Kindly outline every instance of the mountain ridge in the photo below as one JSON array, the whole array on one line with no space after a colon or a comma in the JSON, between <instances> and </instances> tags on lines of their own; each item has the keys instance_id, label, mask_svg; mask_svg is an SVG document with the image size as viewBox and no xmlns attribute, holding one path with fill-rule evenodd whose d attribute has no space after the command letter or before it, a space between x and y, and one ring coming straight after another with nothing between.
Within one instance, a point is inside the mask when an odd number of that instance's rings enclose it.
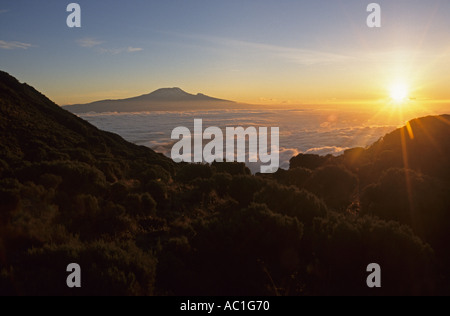
<instances>
[{"instance_id":1,"label":"mountain ridge","mask_svg":"<svg viewBox=\"0 0 450 316\"><path fill-rule=\"evenodd\" d=\"M0 72L0 133L1 137L0 148L3 153L7 153L6 160L18 160L36 162L50 160L71 158L78 160L75 156L81 156L80 152L84 151L86 156L100 157L111 162L120 159L127 158L132 154L147 160L159 161L168 166L172 164L171 160L146 147L136 145L128 142L118 135L100 130L94 126L60 107L32 87L19 81L5 72Z\"/></svg>"},{"instance_id":2,"label":"mountain ridge","mask_svg":"<svg viewBox=\"0 0 450 316\"><path fill-rule=\"evenodd\" d=\"M213 108L218 106L225 107L237 104L232 101L211 97L201 93L193 94L187 92L177 87L165 88L158 89L150 93L134 97L122 99L101 100L85 104L64 105L63 108L74 113L95 112L132 112L149 111L172 110L188 110L191 108Z\"/></svg>"}]
</instances>

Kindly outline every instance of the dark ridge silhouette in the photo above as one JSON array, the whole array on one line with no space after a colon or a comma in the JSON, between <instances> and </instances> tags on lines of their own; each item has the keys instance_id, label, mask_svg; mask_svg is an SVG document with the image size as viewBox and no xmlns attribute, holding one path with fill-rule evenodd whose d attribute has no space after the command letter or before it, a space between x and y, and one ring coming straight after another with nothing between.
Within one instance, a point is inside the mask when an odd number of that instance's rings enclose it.
<instances>
[{"instance_id":1,"label":"dark ridge silhouette","mask_svg":"<svg viewBox=\"0 0 450 316\"><path fill-rule=\"evenodd\" d=\"M16 79L3 72L0 72L0 93L1 97L0 116L0 127L1 139L0 146L7 159L19 159L24 163L25 161L36 162L69 158L78 160L78 156L85 154L95 159L100 159L104 162L133 157L150 161L160 164L170 169L173 162L167 158L146 147L135 145L125 141L118 135L102 131L58 106L43 95L28 85L19 83Z\"/></svg>"},{"instance_id":2,"label":"dark ridge silhouette","mask_svg":"<svg viewBox=\"0 0 450 316\"><path fill-rule=\"evenodd\" d=\"M58 106L28 85L22 84L4 72L0 72L0 295L229 295L428 295L433 294L448 295L450 226L449 179L447 170L449 137L448 116L422 118L410 122L409 127L394 131L369 148L350 150L340 157L301 156L294 159L290 170L281 170L273 175L252 175L243 163L215 163L211 165L177 164L147 148L128 143L119 136L101 131ZM367 265L375 262L382 266L382 289L369 289L366 285ZM66 266L77 262L82 268L82 289L68 289ZM167 98L167 94L183 95L182 91L160 90L152 96Z\"/></svg>"},{"instance_id":3,"label":"dark ridge silhouette","mask_svg":"<svg viewBox=\"0 0 450 316\"><path fill-rule=\"evenodd\" d=\"M407 123L407 125L388 134L372 145L367 148L356 148L348 150L340 157L311 155L300 154L290 160L291 169L300 168L305 168L313 170L331 164L339 163L343 164L354 171L358 171L363 176L362 172L370 172L371 174L363 175L371 177L367 181L372 181L374 177L379 177L382 172L390 168L406 168L421 172L425 174L445 180L450 181L450 170L447 166L447 162L450 157L450 140L447 135L450 135L450 115L442 115L438 116L432 116L415 119Z\"/></svg>"},{"instance_id":4,"label":"dark ridge silhouette","mask_svg":"<svg viewBox=\"0 0 450 316\"><path fill-rule=\"evenodd\" d=\"M64 106L64 108L74 113L99 112L131 112L154 111L184 110L207 109L221 107L226 108L232 106L238 106L234 102L210 97L200 93L196 95L188 93L179 88L164 88L155 91L149 94L131 98L118 100L106 100L85 104L72 105Z\"/></svg>"}]
</instances>

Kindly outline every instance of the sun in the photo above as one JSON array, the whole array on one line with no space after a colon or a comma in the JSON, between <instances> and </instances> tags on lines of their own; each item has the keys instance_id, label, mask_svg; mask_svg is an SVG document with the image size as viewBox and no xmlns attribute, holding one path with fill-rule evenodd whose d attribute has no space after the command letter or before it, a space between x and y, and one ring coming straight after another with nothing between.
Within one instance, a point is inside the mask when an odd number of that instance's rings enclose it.
<instances>
[{"instance_id":1,"label":"sun","mask_svg":"<svg viewBox=\"0 0 450 316\"><path fill-rule=\"evenodd\" d=\"M402 103L408 100L409 96L409 89L407 85L402 83L399 83L392 85L390 89L390 97L393 102L398 103Z\"/></svg>"}]
</instances>

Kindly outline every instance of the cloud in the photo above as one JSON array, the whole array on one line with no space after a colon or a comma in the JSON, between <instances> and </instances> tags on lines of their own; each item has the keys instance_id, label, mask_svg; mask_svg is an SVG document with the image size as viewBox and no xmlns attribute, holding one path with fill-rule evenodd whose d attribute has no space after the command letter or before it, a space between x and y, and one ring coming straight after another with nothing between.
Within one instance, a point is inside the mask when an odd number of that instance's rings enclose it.
<instances>
[{"instance_id":1,"label":"cloud","mask_svg":"<svg viewBox=\"0 0 450 316\"><path fill-rule=\"evenodd\" d=\"M11 10L0 10L0 14L6 13L10 11Z\"/></svg>"},{"instance_id":2,"label":"cloud","mask_svg":"<svg viewBox=\"0 0 450 316\"><path fill-rule=\"evenodd\" d=\"M341 63L346 61L356 59L353 57L324 51L290 47L247 41L238 40L227 38L195 34L169 33L167 34L198 40L205 41L217 45L228 46L236 50L241 50L244 48L255 51L255 53L259 54L263 53L287 60L287 61L305 66L308 66L320 64L326 64Z\"/></svg>"},{"instance_id":3,"label":"cloud","mask_svg":"<svg viewBox=\"0 0 450 316\"><path fill-rule=\"evenodd\" d=\"M102 54L107 54L116 55L124 53L134 53L138 52L143 51L143 48L127 47L129 48L105 48L101 47L101 48L96 49L96 51Z\"/></svg>"},{"instance_id":4,"label":"cloud","mask_svg":"<svg viewBox=\"0 0 450 316\"><path fill-rule=\"evenodd\" d=\"M357 147L365 147L372 144L388 133L393 131L398 126L385 125L385 118L381 118L368 122L367 118L370 114L355 112L351 110L345 110L339 111L339 119L334 120L335 110L298 109L294 111L277 110L273 111L263 110L223 110L170 112L113 113L85 114L79 115L101 129L116 133L135 144L147 146L169 157L174 143L171 139L171 133L174 128L180 126L186 126L192 131L194 118L203 118L203 127L216 126L223 128L230 126L268 126L280 126L280 145L279 156L281 169L288 169L290 159L300 153L326 155L340 155L347 149ZM261 163L247 163L252 172L259 172ZM319 127L323 122L331 119L336 122L326 128Z\"/></svg>"},{"instance_id":5,"label":"cloud","mask_svg":"<svg viewBox=\"0 0 450 316\"><path fill-rule=\"evenodd\" d=\"M79 39L77 42L81 47L90 48L98 46L104 43L103 41L100 41L93 38L82 38L84 39Z\"/></svg>"},{"instance_id":6,"label":"cloud","mask_svg":"<svg viewBox=\"0 0 450 316\"><path fill-rule=\"evenodd\" d=\"M138 52L143 51L143 48L128 47L127 50L128 53Z\"/></svg>"},{"instance_id":7,"label":"cloud","mask_svg":"<svg viewBox=\"0 0 450 316\"><path fill-rule=\"evenodd\" d=\"M313 50L272 45L250 42L245 41L241 41L229 40L230 44L235 45L239 47L246 47L251 49L260 51L264 51L270 54L280 57L289 61L295 63L306 66L321 64L328 64L344 62L352 58L347 56L332 53Z\"/></svg>"},{"instance_id":8,"label":"cloud","mask_svg":"<svg viewBox=\"0 0 450 316\"><path fill-rule=\"evenodd\" d=\"M346 150L350 149L347 147L343 147L329 146L326 146L322 147L312 148L306 151L305 154L327 155L329 154L337 156L343 154L345 150Z\"/></svg>"},{"instance_id":9,"label":"cloud","mask_svg":"<svg viewBox=\"0 0 450 316\"><path fill-rule=\"evenodd\" d=\"M0 40L0 49L12 50L17 49L24 49L26 50L33 46L32 44L24 43L15 41L11 42Z\"/></svg>"},{"instance_id":10,"label":"cloud","mask_svg":"<svg viewBox=\"0 0 450 316\"><path fill-rule=\"evenodd\" d=\"M84 38L77 41L78 45L84 48L93 48L95 52L102 54L107 54L116 55L124 53L134 53L138 52L143 51L143 48L135 47L130 46L126 48L106 48L102 46L100 46L106 42L102 41L101 41L94 38Z\"/></svg>"},{"instance_id":11,"label":"cloud","mask_svg":"<svg viewBox=\"0 0 450 316\"><path fill-rule=\"evenodd\" d=\"M99 47L98 49L97 47L95 51L101 54L108 54L115 55L119 54L123 52L123 49L111 48L107 48Z\"/></svg>"}]
</instances>

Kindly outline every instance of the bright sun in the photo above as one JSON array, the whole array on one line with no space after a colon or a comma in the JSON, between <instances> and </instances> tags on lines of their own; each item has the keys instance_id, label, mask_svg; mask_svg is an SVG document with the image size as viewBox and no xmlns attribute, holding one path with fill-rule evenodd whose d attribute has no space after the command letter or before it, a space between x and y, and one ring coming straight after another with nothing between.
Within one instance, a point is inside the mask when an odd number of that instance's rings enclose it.
<instances>
[{"instance_id":1,"label":"bright sun","mask_svg":"<svg viewBox=\"0 0 450 316\"><path fill-rule=\"evenodd\" d=\"M390 89L390 96L392 100L393 101L397 103L401 103L407 100L409 96L409 91L408 87L404 84L394 84Z\"/></svg>"}]
</instances>

